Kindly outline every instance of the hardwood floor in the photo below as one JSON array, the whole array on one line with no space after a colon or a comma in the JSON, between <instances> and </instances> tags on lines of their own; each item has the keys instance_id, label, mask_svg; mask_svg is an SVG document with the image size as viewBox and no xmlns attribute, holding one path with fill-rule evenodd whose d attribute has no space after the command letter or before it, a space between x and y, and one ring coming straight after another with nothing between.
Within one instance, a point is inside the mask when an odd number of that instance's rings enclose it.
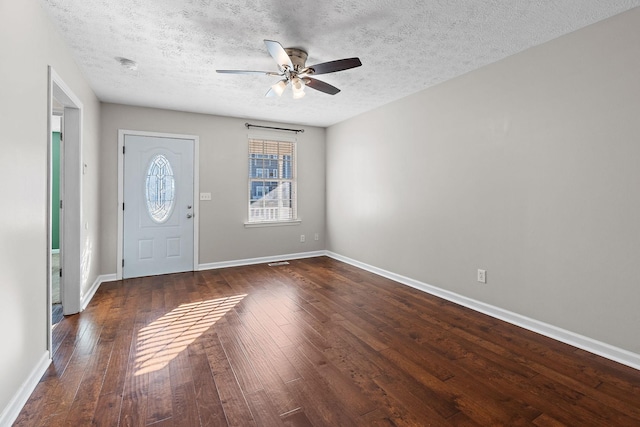
<instances>
[{"instance_id":1,"label":"hardwood floor","mask_svg":"<svg viewBox=\"0 0 640 427\"><path fill-rule=\"evenodd\" d=\"M53 304L52 307L52 322L53 328L55 328L59 322L63 320L64 318L63 312L62 305L58 303L59 304Z\"/></svg>"},{"instance_id":2,"label":"hardwood floor","mask_svg":"<svg viewBox=\"0 0 640 427\"><path fill-rule=\"evenodd\" d=\"M375 426L453 425L468 426L640 426L640 372L415 290L326 257L318 257L275 267L259 265L127 280L103 284L84 313L65 318L54 328L54 360L14 424L20 426L189 426Z\"/></svg>"}]
</instances>

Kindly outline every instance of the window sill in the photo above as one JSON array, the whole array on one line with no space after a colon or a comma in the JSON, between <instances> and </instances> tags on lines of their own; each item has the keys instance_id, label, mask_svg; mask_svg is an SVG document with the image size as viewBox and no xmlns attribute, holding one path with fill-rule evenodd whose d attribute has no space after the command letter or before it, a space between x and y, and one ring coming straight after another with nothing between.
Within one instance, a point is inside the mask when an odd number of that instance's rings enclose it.
<instances>
[{"instance_id":1,"label":"window sill","mask_svg":"<svg viewBox=\"0 0 640 427\"><path fill-rule=\"evenodd\" d=\"M288 221L283 221L261 222L245 222L244 225L245 228L269 227L276 226L287 226L300 225L302 220L290 220Z\"/></svg>"}]
</instances>

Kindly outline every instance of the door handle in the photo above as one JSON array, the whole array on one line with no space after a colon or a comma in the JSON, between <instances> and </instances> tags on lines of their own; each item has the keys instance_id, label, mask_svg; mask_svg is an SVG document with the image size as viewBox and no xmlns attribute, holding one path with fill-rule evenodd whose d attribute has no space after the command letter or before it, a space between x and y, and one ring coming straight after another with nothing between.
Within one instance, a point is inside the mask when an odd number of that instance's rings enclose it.
<instances>
[{"instance_id":1,"label":"door handle","mask_svg":"<svg viewBox=\"0 0 640 427\"><path fill-rule=\"evenodd\" d=\"M187 215L188 220L189 218L190 220L193 216L193 214L189 213Z\"/></svg>"}]
</instances>

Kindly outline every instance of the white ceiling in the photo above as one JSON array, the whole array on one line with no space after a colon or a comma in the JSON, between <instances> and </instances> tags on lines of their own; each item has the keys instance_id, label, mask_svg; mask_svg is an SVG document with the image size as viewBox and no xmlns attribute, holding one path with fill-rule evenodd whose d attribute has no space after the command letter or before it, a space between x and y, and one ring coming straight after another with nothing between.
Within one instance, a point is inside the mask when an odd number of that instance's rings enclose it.
<instances>
[{"instance_id":1,"label":"white ceiling","mask_svg":"<svg viewBox=\"0 0 640 427\"><path fill-rule=\"evenodd\" d=\"M606 18L640 5L640 0L460 0L224 0L41 0L71 49L77 62L99 99L108 102L308 125L328 126L465 73ZM284 47L296 47L309 51L308 65L349 57L360 57L363 67L317 77L343 90L334 97L308 88L303 99L293 101L289 88L281 98L265 98L264 94L278 77L216 74L215 69L237 69L277 71L276 65L265 49L263 38L279 41ZM131 58L139 63L137 71L123 69L114 57Z\"/></svg>"}]
</instances>

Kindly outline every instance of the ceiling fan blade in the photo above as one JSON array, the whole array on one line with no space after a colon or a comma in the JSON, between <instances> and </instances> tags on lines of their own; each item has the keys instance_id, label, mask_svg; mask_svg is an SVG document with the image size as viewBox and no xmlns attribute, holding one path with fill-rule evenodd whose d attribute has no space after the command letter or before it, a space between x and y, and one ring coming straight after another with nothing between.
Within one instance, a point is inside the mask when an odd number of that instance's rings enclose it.
<instances>
[{"instance_id":1,"label":"ceiling fan blade","mask_svg":"<svg viewBox=\"0 0 640 427\"><path fill-rule=\"evenodd\" d=\"M279 42L270 40L264 40L264 42L270 55L274 58L280 68L284 68L285 65L292 69L294 68L290 58L287 54L285 50Z\"/></svg>"},{"instance_id":2,"label":"ceiling fan blade","mask_svg":"<svg viewBox=\"0 0 640 427\"><path fill-rule=\"evenodd\" d=\"M319 91L332 95L334 95L340 92L338 88L329 84L319 80L307 77L304 79L306 86Z\"/></svg>"},{"instance_id":3,"label":"ceiling fan blade","mask_svg":"<svg viewBox=\"0 0 640 427\"><path fill-rule=\"evenodd\" d=\"M278 76L282 75L282 74L274 72L263 71L243 70L216 70L217 73L230 74L245 74L254 75L258 74L259 75Z\"/></svg>"},{"instance_id":4,"label":"ceiling fan blade","mask_svg":"<svg viewBox=\"0 0 640 427\"><path fill-rule=\"evenodd\" d=\"M307 67L314 70L313 74L315 75L335 72L349 69L361 66L362 64L359 58L355 57L356 58L350 58L337 60L318 64Z\"/></svg>"}]
</instances>

